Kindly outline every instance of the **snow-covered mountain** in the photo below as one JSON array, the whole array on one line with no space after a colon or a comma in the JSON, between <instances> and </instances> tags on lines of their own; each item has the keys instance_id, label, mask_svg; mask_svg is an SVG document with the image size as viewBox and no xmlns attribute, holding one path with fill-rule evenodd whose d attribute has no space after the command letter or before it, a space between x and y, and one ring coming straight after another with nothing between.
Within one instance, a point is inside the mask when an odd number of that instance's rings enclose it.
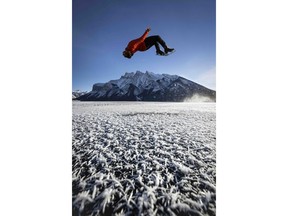
<instances>
[{"instance_id":1,"label":"snow-covered mountain","mask_svg":"<svg viewBox=\"0 0 288 216\"><path fill-rule=\"evenodd\" d=\"M79 90L75 90L77 91L72 91L72 99L75 99L87 93L88 92L83 92Z\"/></svg>"},{"instance_id":2,"label":"snow-covered mountain","mask_svg":"<svg viewBox=\"0 0 288 216\"><path fill-rule=\"evenodd\" d=\"M87 101L164 101L179 102L184 101L196 95L199 97L204 97L211 101L216 101L216 92L198 84L182 77L176 75L160 74L156 74L149 72L144 73L139 71L136 72L126 73L121 78L116 80L112 80L106 83L97 83L93 85L92 91L85 94L77 98L78 100Z\"/></svg>"}]
</instances>

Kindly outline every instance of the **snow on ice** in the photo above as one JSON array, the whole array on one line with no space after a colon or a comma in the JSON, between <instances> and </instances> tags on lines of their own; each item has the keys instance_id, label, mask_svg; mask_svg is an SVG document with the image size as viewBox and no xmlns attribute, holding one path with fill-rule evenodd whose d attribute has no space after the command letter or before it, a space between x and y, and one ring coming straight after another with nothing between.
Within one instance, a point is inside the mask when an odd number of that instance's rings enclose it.
<instances>
[{"instance_id":1,"label":"snow on ice","mask_svg":"<svg viewBox=\"0 0 288 216\"><path fill-rule=\"evenodd\" d=\"M216 215L216 126L215 103L168 103L146 102L85 102L73 101L73 133L72 154L73 170L72 174L73 198L73 215L200 215Z\"/></svg>"}]
</instances>

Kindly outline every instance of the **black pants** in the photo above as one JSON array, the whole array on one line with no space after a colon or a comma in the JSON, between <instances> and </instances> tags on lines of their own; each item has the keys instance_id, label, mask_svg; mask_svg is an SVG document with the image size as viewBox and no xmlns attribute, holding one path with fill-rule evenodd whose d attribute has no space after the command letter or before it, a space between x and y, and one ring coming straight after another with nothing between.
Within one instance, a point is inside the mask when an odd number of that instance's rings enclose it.
<instances>
[{"instance_id":1,"label":"black pants","mask_svg":"<svg viewBox=\"0 0 288 216\"><path fill-rule=\"evenodd\" d=\"M147 37L144 41L147 48L147 50L153 46L154 44L156 48L156 51L160 51L159 43L160 45L161 43L161 46L165 49L167 49L167 46L165 42L159 35L154 35L156 36L151 36Z\"/></svg>"}]
</instances>

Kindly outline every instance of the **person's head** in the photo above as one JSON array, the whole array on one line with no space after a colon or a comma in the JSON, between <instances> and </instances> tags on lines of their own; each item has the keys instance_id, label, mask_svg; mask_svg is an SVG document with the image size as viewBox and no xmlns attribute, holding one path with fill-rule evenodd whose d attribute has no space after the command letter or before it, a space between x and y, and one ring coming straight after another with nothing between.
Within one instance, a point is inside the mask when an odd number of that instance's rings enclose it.
<instances>
[{"instance_id":1,"label":"person's head","mask_svg":"<svg viewBox=\"0 0 288 216\"><path fill-rule=\"evenodd\" d=\"M123 56L130 59L133 55L132 52L131 52L127 50L123 51Z\"/></svg>"}]
</instances>

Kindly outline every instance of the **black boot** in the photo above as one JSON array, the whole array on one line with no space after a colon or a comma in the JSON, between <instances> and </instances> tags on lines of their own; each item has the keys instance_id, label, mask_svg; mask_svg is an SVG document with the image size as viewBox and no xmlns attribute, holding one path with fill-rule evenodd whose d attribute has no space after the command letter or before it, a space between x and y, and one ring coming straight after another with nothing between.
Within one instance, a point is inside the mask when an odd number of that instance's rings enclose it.
<instances>
[{"instance_id":1,"label":"black boot","mask_svg":"<svg viewBox=\"0 0 288 216\"><path fill-rule=\"evenodd\" d=\"M166 47L165 50L166 55L168 52L173 52L174 50L174 48L170 48Z\"/></svg>"}]
</instances>

